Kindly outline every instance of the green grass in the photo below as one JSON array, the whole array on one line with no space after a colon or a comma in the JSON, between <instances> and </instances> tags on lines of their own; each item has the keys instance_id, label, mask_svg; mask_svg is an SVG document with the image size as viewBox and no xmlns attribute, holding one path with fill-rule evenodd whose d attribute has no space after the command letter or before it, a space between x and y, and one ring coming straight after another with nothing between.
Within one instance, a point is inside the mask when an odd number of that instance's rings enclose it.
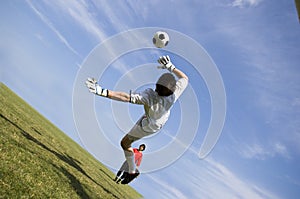
<instances>
[{"instance_id":1,"label":"green grass","mask_svg":"<svg viewBox=\"0 0 300 199\"><path fill-rule=\"evenodd\" d=\"M112 179L115 175L112 172L77 144L15 94L1 82L0 89L0 172L0 198L69 198L73 199L78 198L141 198L142 196L129 186L116 184Z\"/></svg>"}]
</instances>

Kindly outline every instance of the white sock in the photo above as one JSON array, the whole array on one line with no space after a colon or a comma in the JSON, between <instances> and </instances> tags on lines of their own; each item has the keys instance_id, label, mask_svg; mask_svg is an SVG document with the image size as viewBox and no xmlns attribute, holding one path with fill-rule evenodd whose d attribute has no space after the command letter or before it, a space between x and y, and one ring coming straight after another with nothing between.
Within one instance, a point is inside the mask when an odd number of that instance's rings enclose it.
<instances>
[{"instance_id":1,"label":"white sock","mask_svg":"<svg viewBox=\"0 0 300 199\"><path fill-rule=\"evenodd\" d=\"M136 169L134 161L134 154L133 152L125 151L124 150L125 157L127 161L129 169L129 173L135 173L135 169Z\"/></svg>"}]
</instances>

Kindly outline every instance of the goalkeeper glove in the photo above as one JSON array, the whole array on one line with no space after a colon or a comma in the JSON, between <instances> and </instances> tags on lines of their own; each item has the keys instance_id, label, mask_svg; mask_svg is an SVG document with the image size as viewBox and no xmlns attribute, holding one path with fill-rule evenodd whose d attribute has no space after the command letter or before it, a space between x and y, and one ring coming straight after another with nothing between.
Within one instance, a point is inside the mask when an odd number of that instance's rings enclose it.
<instances>
[{"instance_id":1,"label":"goalkeeper glove","mask_svg":"<svg viewBox=\"0 0 300 199\"><path fill-rule=\"evenodd\" d=\"M98 85L97 81L93 78L88 78L86 82L86 86L87 86L90 92L100 96L107 97L108 97L108 93L109 93L108 89L104 89L100 86Z\"/></svg>"},{"instance_id":2,"label":"goalkeeper glove","mask_svg":"<svg viewBox=\"0 0 300 199\"><path fill-rule=\"evenodd\" d=\"M175 67L171 61L169 56L167 55L168 56L163 56L161 57L157 60L159 64L161 64L161 66L159 66L159 68L166 69L170 71L170 72L174 72L172 71L176 68Z\"/></svg>"}]
</instances>

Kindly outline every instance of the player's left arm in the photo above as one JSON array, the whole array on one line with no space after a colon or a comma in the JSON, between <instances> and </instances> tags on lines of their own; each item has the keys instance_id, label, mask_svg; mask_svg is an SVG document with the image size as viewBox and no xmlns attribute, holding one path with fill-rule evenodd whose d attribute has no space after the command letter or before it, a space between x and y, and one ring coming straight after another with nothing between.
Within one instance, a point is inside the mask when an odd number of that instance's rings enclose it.
<instances>
[{"instance_id":1,"label":"player's left arm","mask_svg":"<svg viewBox=\"0 0 300 199\"><path fill-rule=\"evenodd\" d=\"M170 57L168 55L164 56L163 56L158 59L158 63L162 64L158 68L166 69L177 76L177 78L179 78L176 83L176 88L174 92L175 97L175 101L176 101L186 88L188 85L188 77L184 72L177 68L175 66L171 61Z\"/></svg>"}]
</instances>

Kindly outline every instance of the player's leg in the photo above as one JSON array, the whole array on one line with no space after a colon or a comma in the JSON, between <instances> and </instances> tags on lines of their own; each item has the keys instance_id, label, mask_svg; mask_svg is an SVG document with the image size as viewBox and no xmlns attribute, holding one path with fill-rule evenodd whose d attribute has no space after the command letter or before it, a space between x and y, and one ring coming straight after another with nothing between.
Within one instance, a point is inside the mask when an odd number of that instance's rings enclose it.
<instances>
[{"instance_id":1,"label":"player's leg","mask_svg":"<svg viewBox=\"0 0 300 199\"><path fill-rule=\"evenodd\" d=\"M124 170L119 170L116 175L115 180L117 180L121 175L123 171Z\"/></svg>"},{"instance_id":2,"label":"player's leg","mask_svg":"<svg viewBox=\"0 0 300 199\"><path fill-rule=\"evenodd\" d=\"M144 117L145 116L142 116L133 127L129 132L129 133L124 136L121 141L121 147L123 148L125 157L127 161L129 169L128 173L135 173L135 169L134 156L133 150L131 146L132 143L136 141L145 136L145 132L143 130L141 126L142 121Z\"/></svg>"},{"instance_id":3,"label":"player's leg","mask_svg":"<svg viewBox=\"0 0 300 199\"><path fill-rule=\"evenodd\" d=\"M136 139L133 137L127 134L128 135L125 135L121 141L121 145L124 151L124 153L126 160L128 164L128 172L124 172L122 178L124 178L121 183L124 184L126 184L134 178L135 174L136 166L134 160L134 155L133 150L131 146L131 145Z\"/></svg>"},{"instance_id":4,"label":"player's leg","mask_svg":"<svg viewBox=\"0 0 300 199\"><path fill-rule=\"evenodd\" d=\"M123 180L122 180L121 184L129 184L129 183L140 175L140 173L138 169L136 169L135 173L131 175L130 175L127 173L125 171L123 175L125 175L125 179Z\"/></svg>"},{"instance_id":5,"label":"player's leg","mask_svg":"<svg viewBox=\"0 0 300 199\"><path fill-rule=\"evenodd\" d=\"M123 172L129 171L128 170L128 165L127 161L124 161L124 162L117 173L115 178L114 181L117 181L119 178L119 180L122 178L120 178Z\"/></svg>"},{"instance_id":6,"label":"player's leg","mask_svg":"<svg viewBox=\"0 0 300 199\"><path fill-rule=\"evenodd\" d=\"M126 134L128 135L125 135L121 142L122 148L123 146L125 156L128 164L129 172L124 172L122 178L124 177L124 178L121 183L123 184L127 184L129 183L135 178L139 175L139 171L138 173L136 167L134 160L134 155L133 150L131 147L131 143L132 143L140 138L134 137L133 136ZM131 149L132 151L129 150Z\"/></svg>"},{"instance_id":7,"label":"player's leg","mask_svg":"<svg viewBox=\"0 0 300 199\"><path fill-rule=\"evenodd\" d=\"M123 148L125 157L128 164L128 172L131 173L135 173L134 153L132 148L131 145L134 141L138 140L138 138L136 137L134 137L128 134L126 134L121 141L121 147Z\"/></svg>"},{"instance_id":8,"label":"player's leg","mask_svg":"<svg viewBox=\"0 0 300 199\"><path fill-rule=\"evenodd\" d=\"M145 116L142 116L141 118L134 126L130 131L129 133L125 135L121 141L121 145L124 151L124 154L128 164L129 170L127 177L122 181L122 184L126 184L136 177L136 166L134 160L134 155L133 150L131 146L132 143L142 138L151 134L152 133L145 132L142 127L142 122L144 118L145 120Z\"/></svg>"}]
</instances>

